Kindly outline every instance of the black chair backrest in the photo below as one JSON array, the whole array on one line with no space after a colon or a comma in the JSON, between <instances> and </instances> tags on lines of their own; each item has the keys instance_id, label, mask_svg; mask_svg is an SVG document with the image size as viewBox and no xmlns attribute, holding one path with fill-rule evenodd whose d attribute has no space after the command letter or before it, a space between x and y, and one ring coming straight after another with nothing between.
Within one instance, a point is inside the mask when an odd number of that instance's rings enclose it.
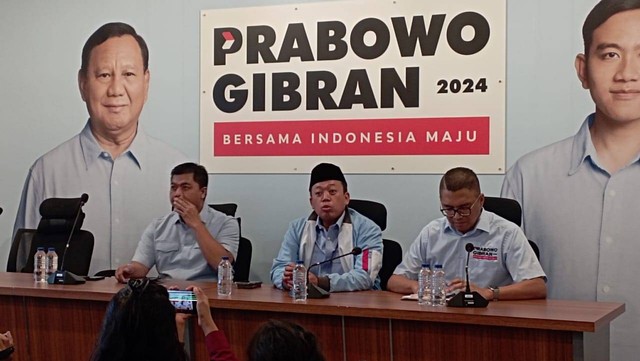
<instances>
[{"instance_id":1,"label":"black chair backrest","mask_svg":"<svg viewBox=\"0 0 640 361\"><path fill-rule=\"evenodd\" d=\"M238 251L237 252L237 256L233 265L234 275L234 282L244 282L249 281L251 260L252 258L252 244L250 240L244 237L241 237L239 243Z\"/></svg>"},{"instance_id":2,"label":"black chair backrest","mask_svg":"<svg viewBox=\"0 0 640 361\"><path fill-rule=\"evenodd\" d=\"M379 272L382 290L386 290L388 280L393 273L398 264L400 264L402 260L402 249L400 244L393 240L387 239L383 239L383 251L382 266ZM370 219L380 227L383 232L386 228L387 224L387 211L385 206L378 202L367 200L351 199L348 206Z\"/></svg>"},{"instance_id":3,"label":"black chair backrest","mask_svg":"<svg viewBox=\"0 0 640 361\"><path fill-rule=\"evenodd\" d=\"M238 249L236 258L233 265L234 273L234 282L244 282L249 281L250 268L252 257L252 244L250 240L242 236L241 231L241 218L236 216L240 230L240 236ZM229 216L235 217L238 206L234 203L220 203L218 204L209 204L210 207Z\"/></svg>"},{"instance_id":4,"label":"black chair backrest","mask_svg":"<svg viewBox=\"0 0 640 361\"><path fill-rule=\"evenodd\" d=\"M28 229L22 228L17 230L12 243L9 254L6 271L9 272L18 272L22 270L27 262L29 256L28 254L31 248L31 244L36 231L35 229Z\"/></svg>"},{"instance_id":5,"label":"black chair backrest","mask_svg":"<svg viewBox=\"0 0 640 361\"><path fill-rule=\"evenodd\" d=\"M221 203L219 204L209 204L208 206L212 208L229 216L236 218L238 222L239 228L239 232L240 236L242 235L241 230L242 225L241 222L241 218L239 217L235 217L236 212L238 207L237 204L233 203Z\"/></svg>"},{"instance_id":6,"label":"black chair backrest","mask_svg":"<svg viewBox=\"0 0 640 361\"><path fill-rule=\"evenodd\" d=\"M381 282L381 286L382 290L386 290L388 281L391 276L396 268L402 261L402 249L401 245L397 242L389 239L383 239L383 251L382 266L379 272Z\"/></svg>"},{"instance_id":7,"label":"black chair backrest","mask_svg":"<svg viewBox=\"0 0 640 361\"><path fill-rule=\"evenodd\" d=\"M520 204L515 200L506 198L494 197L485 196L484 206L483 208L488 211L492 212L514 223L519 226L521 225L521 221L522 211Z\"/></svg>"},{"instance_id":8,"label":"black chair backrest","mask_svg":"<svg viewBox=\"0 0 640 361\"><path fill-rule=\"evenodd\" d=\"M88 274L94 246L94 238L91 232L80 229L84 219L84 214L80 209L80 198L50 198L43 201L40 207L41 220L32 238L26 262L21 269L16 266L16 271L25 272L33 272L33 258L38 247L44 247L45 251L51 247L55 248L58 258L58 269L63 269L82 276ZM68 241L69 247L65 248ZM73 235L69 238L73 231ZM62 263L64 258L64 266Z\"/></svg>"},{"instance_id":9,"label":"black chair backrest","mask_svg":"<svg viewBox=\"0 0 640 361\"><path fill-rule=\"evenodd\" d=\"M378 202L366 200L351 199L348 206L363 215L370 219L379 226L382 231L386 230L387 222L387 212L386 207L382 204Z\"/></svg>"},{"instance_id":10,"label":"black chair backrest","mask_svg":"<svg viewBox=\"0 0 640 361\"><path fill-rule=\"evenodd\" d=\"M514 223L519 226L521 226L522 213L522 209L518 201L507 198L485 196L485 200L483 208L488 211L492 212ZM538 259L540 259L540 253L539 248L535 242L531 240L528 240L531 246Z\"/></svg>"},{"instance_id":11,"label":"black chair backrest","mask_svg":"<svg viewBox=\"0 0 640 361\"><path fill-rule=\"evenodd\" d=\"M31 250L29 253L29 257L21 272L33 273L34 263L33 265L34 257L38 247L44 247L46 252L49 247L54 247L58 256L58 269L62 269L62 263L64 258L64 270L69 271L77 275L83 276L88 275L94 246L94 237L91 232L84 230L78 230L74 232L65 255L65 248L70 235L62 233L50 234L36 232L31 243Z\"/></svg>"},{"instance_id":12,"label":"black chair backrest","mask_svg":"<svg viewBox=\"0 0 640 361\"><path fill-rule=\"evenodd\" d=\"M220 203L218 204L209 204L209 208L210 207L229 216L235 217L238 205L234 203Z\"/></svg>"}]
</instances>

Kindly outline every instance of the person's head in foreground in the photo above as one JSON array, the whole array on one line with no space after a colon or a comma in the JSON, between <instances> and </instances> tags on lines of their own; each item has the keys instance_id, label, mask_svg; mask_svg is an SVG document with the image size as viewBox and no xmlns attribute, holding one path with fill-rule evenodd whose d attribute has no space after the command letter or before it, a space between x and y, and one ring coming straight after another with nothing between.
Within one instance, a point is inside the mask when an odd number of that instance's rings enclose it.
<instances>
[{"instance_id":1,"label":"person's head in foreground","mask_svg":"<svg viewBox=\"0 0 640 361\"><path fill-rule=\"evenodd\" d=\"M126 286L115 295L108 304L101 332L91 359L95 361L144 360L154 360L179 361L186 360L184 349L178 338L175 317L175 309L169 300L167 289L156 281L145 278L129 281Z\"/></svg>"},{"instance_id":2,"label":"person's head in foreground","mask_svg":"<svg viewBox=\"0 0 640 361\"><path fill-rule=\"evenodd\" d=\"M319 348L315 335L298 324L284 320L269 320L260 327L251 340L248 349L248 361L324 361L324 357Z\"/></svg>"}]
</instances>

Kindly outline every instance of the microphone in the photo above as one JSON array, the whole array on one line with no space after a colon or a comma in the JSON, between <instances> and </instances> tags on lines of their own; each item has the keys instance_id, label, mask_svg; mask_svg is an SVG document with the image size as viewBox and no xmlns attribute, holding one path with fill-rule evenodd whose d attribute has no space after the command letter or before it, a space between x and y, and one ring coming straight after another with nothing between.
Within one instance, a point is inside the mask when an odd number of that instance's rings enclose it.
<instances>
[{"instance_id":1,"label":"microphone","mask_svg":"<svg viewBox=\"0 0 640 361\"><path fill-rule=\"evenodd\" d=\"M467 253L467 258L465 267L466 281L466 287L465 291L459 292L452 298L447 302L447 306L454 307L463 307L478 308L487 307L488 301L477 292L475 291L471 292L469 278L469 260L471 252L476 248L472 243L468 243L464 246Z\"/></svg>"},{"instance_id":2,"label":"microphone","mask_svg":"<svg viewBox=\"0 0 640 361\"><path fill-rule=\"evenodd\" d=\"M314 284L308 283L307 288L307 297L311 299L327 298L331 295L329 292ZM362 254L362 249L359 247L354 247L351 252L346 253L329 259L324 261L313 263L307 270L307 279L308 281L310 270L314 267L319 266L333 261L337 259L351 255L356 256Z\"/></svg>"},{"instance_id":3,"label":"microphone","mask_svg":"<svg viewBox=\"0 0 640 361\"><path fill-rule=\"evenodd\" d=\"M469 258L471 253L475 248L473 244L472 243L468 243L465 245L465 249L467 253L467 258L465 267L466 281L466 287L465 292L470 294L471 290L470 291L469 273L468 269L469 263Z\"/></svg>"},{"instance_id":4,"label":"microphone","mask_svg":"<svg viewBox=\"0 0 640 361\"><path fill-rule=\"evenodd\" d=\"M64 270L65 258L74 232L83 206L88 200L89 196L85 193L83 193L80 198L74 221L63 253L62 261L60 265L60 269L50 275L47 281L50 284L80 284L85 283L85 279L83 277L76 275L71 272Z\"/></svg>"}]
</instances>

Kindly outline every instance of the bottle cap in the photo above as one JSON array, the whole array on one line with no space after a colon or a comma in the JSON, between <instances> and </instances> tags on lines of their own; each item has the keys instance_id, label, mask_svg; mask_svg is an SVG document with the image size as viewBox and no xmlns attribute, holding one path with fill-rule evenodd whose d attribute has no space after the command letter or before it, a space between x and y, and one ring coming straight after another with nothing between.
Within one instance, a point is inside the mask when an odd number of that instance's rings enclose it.
<instances>
[{"instance_id":1,"label":"bottle cap","mask_svg":"<svg viewBox=\"0 0 640 361\"><path fill-rule=\"evenodd\" d=\"M444 267L440 264L436 264L435 267L436 269L440 269Z\"/></svg>"},{"instance_id":2,"label":"bottle cap","mask_svg":"<svg viewBox=\"0 0 640 361\"><path fill-rule=\"evenodd\" d=\"M224 256L223 255L222 260L227 260L230 258L228 256Z\"/></svg>"},{"instance_id":3,"label":"bottle cap","mask_svg":"<svg viewBox=\"0 0 640 361\"><path fill-rule=\"evenodd\" d=\"M428 263L422 263L422 268L430 268L430 264Z\"/></svg>"},{"instance_id":4,"label":"bottle cap","mask_svg":"<svg viewBox=\"0 0 640 361\"><path fill-rule=\"evenodd\" d=\"M297 260L297 262L295 263L300 264L304 264L304 261L302 260Z\"/></svg>"},{"instance_id":5,"label":"bottle cap","mask_svg":"<svg viewBox=\"0 0 640 361\"><path fill-rule=\"evenodd\" d=\"M37 251L44 251L44 247L37 247Z\"/></svg>"},{"instance_id":6,"label":"bottle cap","mask_svg":"<svg viewBox=\"0 0 640 361\"><path fill-rule=\"evenodd\" d=\"M49 252L53 252L51 251L55 252L55 248L53 247L49 247L48 250Z\"/></svg>"}]
</instances>

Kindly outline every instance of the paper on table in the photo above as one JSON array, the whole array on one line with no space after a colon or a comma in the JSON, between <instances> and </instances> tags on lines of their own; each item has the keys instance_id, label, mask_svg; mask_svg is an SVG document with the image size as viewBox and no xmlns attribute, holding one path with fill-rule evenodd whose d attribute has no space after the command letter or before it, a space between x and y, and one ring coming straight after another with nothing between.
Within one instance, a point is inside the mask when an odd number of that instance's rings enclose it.
<instances>
[{"instance_id":1,"label":"paper on table","mask_svg":"<svg viewBox=\"0 0 640 361\"><path fill-rule=\"evenodd\" d=\"M416 293L413 294L405 295L401 297L401 300L405 300L416 301L418 300L418 294Z\"/></svg>"},{"instance_id":2,"label":"paper on table","mask_svg":"<svg viewBox=\"0 0 640 361\"><path fill-rule=\"evenodd\" d=\"M418 294L416 293L413 294L405 295L401 297L401 300L417 301L418 299ZM448 293L446 296L446 301L448 301L458 293Z\"/></svg>"}]
</instances>

